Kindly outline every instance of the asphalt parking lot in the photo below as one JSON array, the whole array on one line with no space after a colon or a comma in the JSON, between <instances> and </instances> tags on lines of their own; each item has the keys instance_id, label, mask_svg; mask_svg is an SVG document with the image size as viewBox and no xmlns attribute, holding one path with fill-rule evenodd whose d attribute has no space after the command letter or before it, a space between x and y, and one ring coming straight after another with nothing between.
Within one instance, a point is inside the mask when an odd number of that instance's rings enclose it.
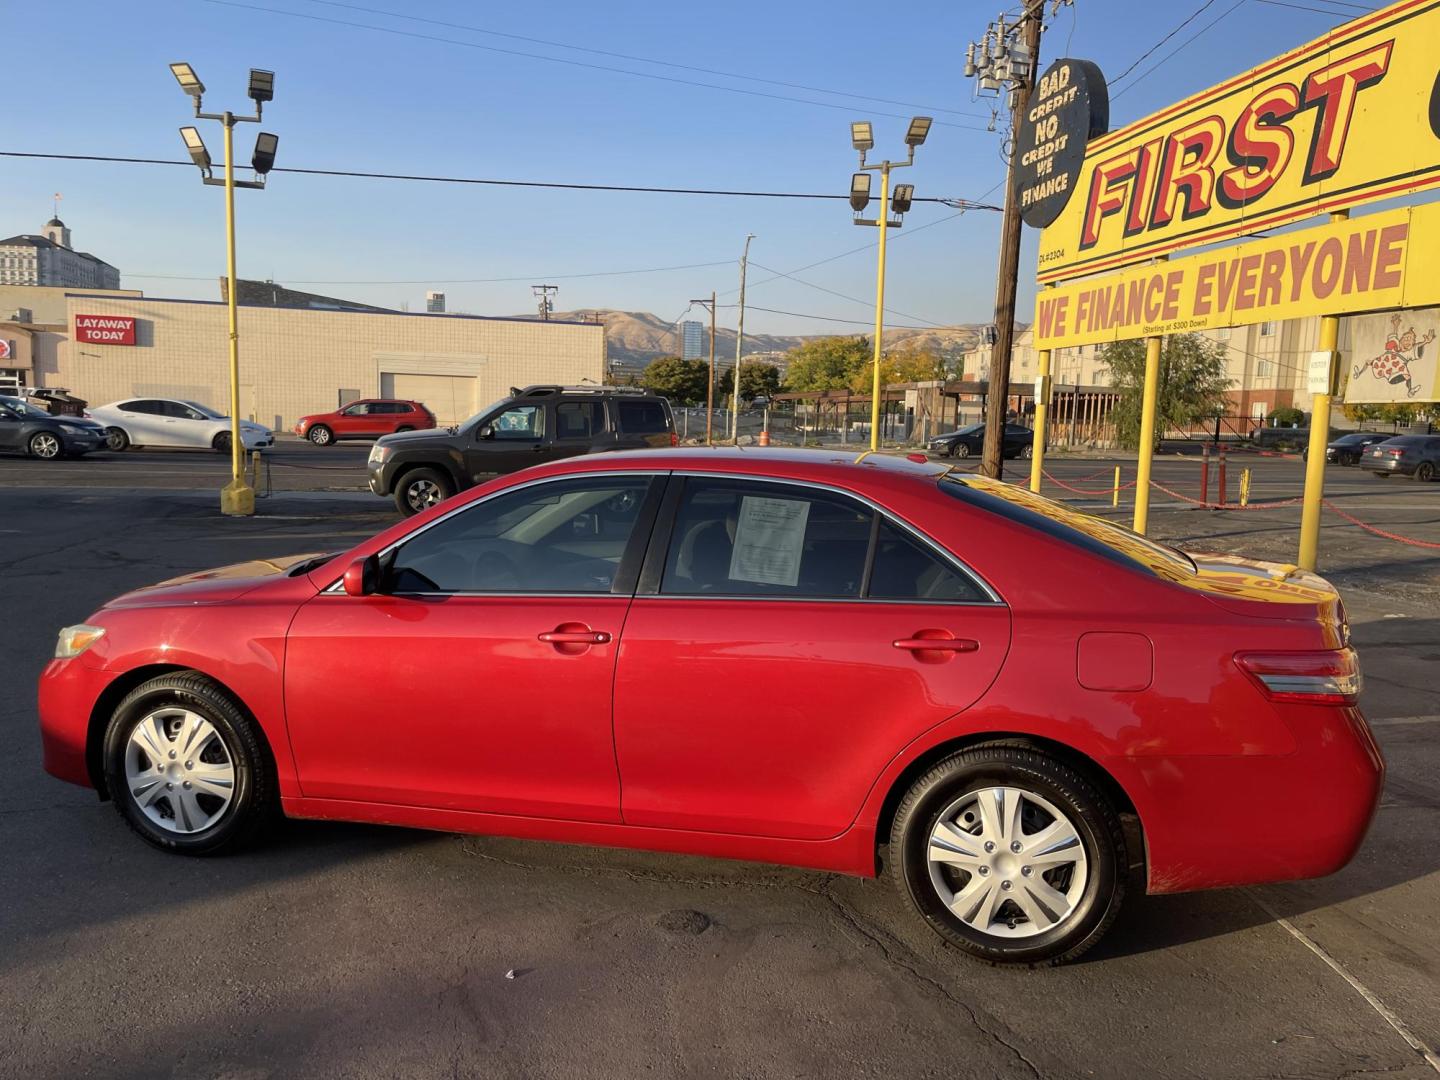
<instances>
[{"instance_id":1,"label":"asphalt parking lot","mask_svg":"<svg viewBox=\"0 0 1440 1080\"><path fill-rule=\"evenodd\" d=\"M0 662L0 738L13 769L0 789L0 1054L0 1073L19 1076L525 1076L1366 1077L1433 1078L1437 1072L1404 1038L1440 1044L1440 661L1440 550L1387 541L1327 514L1321 568L1342 590L1366 673L1363 704L1390 762L1386 796L1367 843L1349 868L1323 881L1141 900L1100 946L1070 967L1035 972L988 969L963 960L920 925L886 884L759 865L358 826L291 822L266 845L211 861L167 857L139 843L107 805L42 773L32 687L61 625L79 621L114 593L183 572L255 557L347 547L396 520L392 504L362 492L365 443L328 449L284 442L271 454L274 491L251 520L222 520L215 511L227 461L217 455L133 451L68 463L0 458ZM1151 533L1199 548L1293 561L1298 506L1212 513L1157 494ZM1337 506L1387 531L1440 544L1440 487L1330 468L1327 493ZM1299 493L1300 462L1255 457L1252 497L1263 504ZM1105 488L1111 462L1054 457L1050 472L1087 493ZM1176 491L1198 496L1198 462L1162 459L1155 478ZM1050 488L1104 512L1110 498Z\"/></svg>"}]
</instances>

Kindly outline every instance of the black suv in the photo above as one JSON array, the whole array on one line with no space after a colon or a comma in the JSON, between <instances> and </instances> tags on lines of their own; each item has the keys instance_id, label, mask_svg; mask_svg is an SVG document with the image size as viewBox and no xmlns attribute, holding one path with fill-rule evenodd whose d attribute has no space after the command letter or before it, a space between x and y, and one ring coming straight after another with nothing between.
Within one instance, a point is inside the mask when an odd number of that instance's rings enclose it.
<instances>
[{"instance_id":1,"label":"black suv","mask_svg":"<svg viewBox=\"0 0 1440 1080\"><path fill-rule=\"evenodd\" d=\"M380 496L393 495L402 514L410 516L489 478L564 457L604 451L675 446L678 440L668 400L639 388L537 385L518 390L454 428L398 433L381 437L372 448L367 465L370 490Z\"/></svg>"}]
</instances>

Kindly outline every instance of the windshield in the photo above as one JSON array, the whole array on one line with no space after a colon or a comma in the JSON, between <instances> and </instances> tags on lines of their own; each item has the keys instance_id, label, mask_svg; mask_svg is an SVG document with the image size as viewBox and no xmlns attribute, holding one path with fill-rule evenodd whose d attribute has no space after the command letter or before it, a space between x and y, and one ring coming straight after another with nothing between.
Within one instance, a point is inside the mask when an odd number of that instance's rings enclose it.
<instances>
[{"instance_id":1,"label":"windshield","mask_svg":"<svg viewBox=\"0 0 1440 1080\"><path fill-rule=\"evenodd\" d=\"M961 435L967 435L981 432L984 428L983 422L968 425L957 430L952 434Z\"/></svg>"},{"instance_id":2,"label":"windshield","mask_svg":"<svg viewBox=\"0 0 1440 1080\"><path fill-rule=\"evenodd\" d=\"M182 403L194 409L210 419L225 419L224 415L217 412L197 402L187 400Z\"/></svg>"},{"instance_id":3,"label":"windshield","mask_svg":"<svg viewBox=\"0 0 1440 1080\"><path fill-rule=\"evenodd\" d=\"M1081 512L1066 505L1035 494L1024 488L978 476L951 475L942 476L941 487L948 494L967 498L1007 517L1106 557L1134 564L1166 577L1173 577L1180 573L1191 575L1197 571L1195 563L1182 551L1156 542L1106 519ZM957 488L966 489L963 497Z\"/></svg>"},{"instance_id":4,"label":"windshield","mask_svg":"<svg viewBox=\"0 0 1440 1080\"><path fill-rule=\"evenodd\" d=\"M468 428L475 424L496 410L507 402L511 400L510 396L498 400L490 405L474 414L457 427L462 428Z\"/></svg>"},{"instance_id":5,"label":"windshield","mask_svg":"<svg viewBox=\"0 0 1440 1080\"><path fill-rule=\"evenodd\" d=\"M0 404L4 404L13 410L28 416L50 418L51 414L21 399L3 395L0 399Z\"/></svg>"}]
</instances>

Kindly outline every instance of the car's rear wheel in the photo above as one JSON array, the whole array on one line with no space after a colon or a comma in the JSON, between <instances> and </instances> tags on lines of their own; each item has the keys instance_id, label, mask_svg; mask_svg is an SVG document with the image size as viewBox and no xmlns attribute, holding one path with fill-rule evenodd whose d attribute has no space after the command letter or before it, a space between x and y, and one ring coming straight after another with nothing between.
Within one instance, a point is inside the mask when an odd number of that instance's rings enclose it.
<instances>
[{"instance_id":1,"label":"car's rear wheel","mask_svg":"<svg viewBox=\"0 0 1440 1080\"><path fill-rule=\"evenodd\" d=\"M122 452L129 448L131 443L127 433L121 428L107 428L106 437L108 449L115 452Z\"/></svg>"},{"instance_id":2,"label":"car's rear wheel","mask_svg":"<svg viewBox=\"0 0 1440 1080\"><path fill-rule=\"evenodd\" d=\"M325 446L333 443L333 432L325 425L318 424L311 427L308 432L307 437L314 445L321 446Z\"/></svg>"},{"instance_id":3,"label":"car's rear wheel","mask_svg":"<svg viewBox=\"0 0 1440 1080\"><path fill-rule=\"evenodd\" d=\"M1033 445L1027 444L1021 448L1019 456L1023 459L1029 459L1033 457Z\"/></svg>"},{"instance_id":4,"label":"car's rear wheel","mask_svg":"<svg viewBox=\"0 0 1440 1080\"><path fill-rule=\"evenodd\" d=\"M1434 480L1436 473L1436 469L1433 463L1426 461L1419 464L1414 474L1417 481L1428 482Z\"/></svg>"},{"instance_id":5,"label":"car's rear wheel","mask_svg":"<svg viewBox=\"0 0 1440 1080\"><path fill-rule=\"evenodd\" d=\"M1389 478L1392 474L1385 472L1374 472L1374 475L1381 478Z\"/></svg>"},{"instance_id":6,"label":"car's rear wheel","mask_svg":"<svg viewBox=\"0 0 1440 1080\"><path fill-rule=\"evenodd\" d=\"M31 456L42 459L51 460L60 457L63 449L59 436L49 432L42 431L33 435L28 442L28 449Z\"/></svg>"},{"instance_id":7,"label":"car's rear wheel","mask_svg":"<svg viewBox=\"0 0 1440 1080\"><path fill-rule=\"evenodd\" d=\"M951 447L950 456L961 458L968 458L971 454L970 446L962 441L958 441Z\"/></svg>"},{"instance_id":8,"label":"car's rear wheel","mask_svg":"<svg viewBox=\"0 0 1440 1080\"><path fill-rule=\"evenodd\" d=\"M142 684L121 701L107 726L103 755L106 782L117 809L132 829L154 846L179 853L202 855L232 848L252 838L274 813L277 788L272 767L257 727L222 689L200 674L187 672L164 675Z\"/></svg>"},{"instance_id":9,"label":"car's rear wheel","mask_svg":"<svg viewBox=\"0 0 1440 1080\"><path fill-rule=\"evenodd\" d=\"M216 434L212 442L212 446L215 451L222 454L229 454L232 446L232 437L230 432L223 431Z\"/></svg>"},{"instance_id":10,"label":"car's rear wheel","mask_svg":"<svg viewBox=\"0 0 1440 1080\"><path fill-rule=\"evenodd\" d=\"M402 433L414 430L411 425L400 425L395 430L396 433Z\"/></svg>"},{"instance_id":11,"label":"car's rear wheel","mask_svg":"<svg viewBox=\"0 0 1440 1080\"><path fill-rule=\"evenodd\" d=\"M1101 793L1078 771L1026 746L995 743L966 750L947 757L914 782L896 812L889 843L889 864L896 882L932 930L973 957L995 964L1057 964L1074 958L1095 944L1118 916L1125 895L1125 841L1117 813Z\"/></svg>"},{"instance_id":12,"label":"car's rear wheel","mask_svg":"<svg viewBox=\"0 0 1440 1080\"><path fill-rule=\"evenodd\" d=\"M404 474L396 485L395 496L397 507L404 516L411 516L426 510L454 494L454 487L449 477L437 470L429 468L418 468Z\"/></svg>"}]
</instances>

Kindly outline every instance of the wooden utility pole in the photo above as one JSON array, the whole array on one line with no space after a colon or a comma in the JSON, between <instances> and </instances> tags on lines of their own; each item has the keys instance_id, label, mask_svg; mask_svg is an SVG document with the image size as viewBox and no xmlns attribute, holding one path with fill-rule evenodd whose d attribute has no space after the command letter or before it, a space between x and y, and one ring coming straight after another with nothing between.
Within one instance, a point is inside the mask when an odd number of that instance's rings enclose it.
<instances>
[{"instance_id":1,"label":"wooden utility pole","mask_svg":"<svg viewBox=\"0 0 1440 1080\"><path fill-rule=\"evenodd\" d=\"M1003 472L1003 439L1009 395L1009 373L1013 344L1020 242L1022 223L1014 185L1014 147L1007 170L1006 187L994 321L996 336L990 364L981 473L1000 480ZM1038 68L1040 39L1043 27L1043 1L1030 4L1024 16L1023 40L1030 53L1030 74L1013 90L1014 100L1011 110L1011 132L1019 132L1028 98Z\"/></svg>"}]
</instances>

